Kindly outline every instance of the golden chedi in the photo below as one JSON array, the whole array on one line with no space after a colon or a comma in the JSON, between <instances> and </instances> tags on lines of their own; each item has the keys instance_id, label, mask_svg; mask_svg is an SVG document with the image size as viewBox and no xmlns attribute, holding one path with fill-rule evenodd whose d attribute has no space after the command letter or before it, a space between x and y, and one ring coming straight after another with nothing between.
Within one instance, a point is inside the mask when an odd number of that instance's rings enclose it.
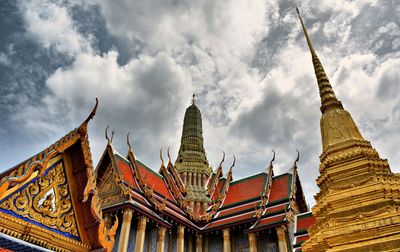
<instances>
[{"instance_id":1,"label":"golden chedi","mask_svg":"<svg viewBox=\"0 0 400 252\"><path fill-rule=\"evenodd\" d=\"M320 123L323 149L320 158L319 176L316 182L321 191L315 195L316 204L311 211L317 220L309 229L310 239L305 242L302 247L303 251L399 251L400 245L400 176L391 172L387 159L381 159L377 151L371 146L370 142L364 139L349 112L344 109L341 102L337 99L319 59L313 47L306 29L299 13L298 13L311 54L318 85L321 101L321 109L322 115Z\"/></svg>"}]
</instances>

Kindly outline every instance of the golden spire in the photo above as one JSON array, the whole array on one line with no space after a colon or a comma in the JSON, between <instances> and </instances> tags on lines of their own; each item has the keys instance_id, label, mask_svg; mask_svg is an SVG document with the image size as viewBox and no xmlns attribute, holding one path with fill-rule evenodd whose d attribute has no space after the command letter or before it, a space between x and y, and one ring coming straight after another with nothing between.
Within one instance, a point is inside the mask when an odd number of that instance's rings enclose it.
<instances>
[{"instance_id":1,"label":"golden spire","mask_svg":"<svg viewBox=\"0 0 400 252\"><path fill-rule=\"evenodd\" d=\"M324 113L328 110L332 108L332 109L343 108L341 103L336 97L328 78L322 65L313 47L312 43L299 12L299 10L296 6L296 8L303 30L304 34L306 38L309 49L311 53L314 69L318 84L321 101L321 112Z\"/></svg>"},{"instance_id":2,"label":"golden spire","mask_svg":"<svg viewBox=\"0 0 400 252\"><path fill-rule=\"evenodd\" d=\"M320 125L321 123L321 130L323 149L324 151L329 146L345 142L349 140L364 140L357 126L351 117L351 116L343 107L340 101L336 97L328 78L316 53L313 47L309 36L299 12L298 8L296 8L311 54L321 99L321 108L322 115Z\"/></svg>"}]
</instances>

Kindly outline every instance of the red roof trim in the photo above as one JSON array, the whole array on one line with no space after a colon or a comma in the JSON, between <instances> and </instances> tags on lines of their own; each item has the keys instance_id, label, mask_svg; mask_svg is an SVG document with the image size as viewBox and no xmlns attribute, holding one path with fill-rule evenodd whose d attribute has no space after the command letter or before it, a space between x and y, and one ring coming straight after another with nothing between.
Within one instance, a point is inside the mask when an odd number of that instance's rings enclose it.
<instances>
[{"instance_id":1,"label":"red roof trim","mask_svg":"<svg viewBox=\"0 0 400 252\"><path fill-rule=\"evenodd\" d=\"M272 216L259 220L255 225L248 229L244 231L246 233L253 232L273 227L280 225L285 222L286 222L286 214L284 213L276 216Z\"/></svg>"},{"instance_id":2,"label":"red roof trim","mask_svg":"<svg viewBox=\"0 0 400 252\"><path fill-rule=\"evenodd\" d=\"M315 222L315 218L312 214L312 212L308 212L306 213L297 215L295 221L295 234L301 234L308 233L307 229L312 226Z\"/></svg>"},{"instance_id":3,"label":"red roof trim","mask_svg":"<svg viewBox=\"0 0 400 252\"><path fill-rule=\"evenodd\" d=\"M229 226L236 225L247 222L253 221L256 219L254 211L252 211L250 212L226 218L221 219L216 221L213 221L208 225L204 228L208 231L215 229L219 229L222 226Z\"/></svg>"},{"instance_id":4,"label":"red roof trim","mask_svg":"<svg viewBox=\"0 0 400 252\"><path fill-rule=\"evenodd\" d=\"M249 203L244 203L246 204L236 206L231 208L225 208L227 209L220 210L218 216L216 216L216 220L218 218L223 218L242 213L252 210L254 211L255 207L259 205L260 203L260 201L258 199L257 201L253 201Z\"/></svg>"}]
</instances>

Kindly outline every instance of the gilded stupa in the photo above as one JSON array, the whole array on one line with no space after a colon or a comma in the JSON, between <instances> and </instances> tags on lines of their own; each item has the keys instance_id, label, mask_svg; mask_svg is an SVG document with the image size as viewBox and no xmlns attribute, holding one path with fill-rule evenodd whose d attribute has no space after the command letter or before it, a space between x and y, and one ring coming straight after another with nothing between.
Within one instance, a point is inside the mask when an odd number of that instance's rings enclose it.
<instances>
[{"instance_id":1,"label":"gilded stupa","mask_svg":"<svg viewBox=\"0 0 400 252\"><path fill-rule=\"evenodd\" d=\"M187 108L184 116L184 120L181 140L181 144L175 164L176 169L187 189L187 193L186 200L191 210L194 213L202 214L206 212L211 201L207 194L206 185L208 179L212 171L210 167L205 153L204 142L202 134L202 121L200 109L195 104L195 95L193 94L192 104Z\"/></svg>"},{"instance_id":2,"label":"gilded stupa","mask_svg":"<svg viewBox=\"0 0 400 252\"><path fill-rule=\"evenodd\" d=\"M310 237L302 246L303 251L399 251L400 245L400 175L392 173L386 159L381 159L377 151L372 147L370 142L364 139L349 112L345 110L342 104L337 98L321 63L314 49L304 24L297 9L300 20L311 54L320 95L322 116L320 122L322 142L322 153L320 157L319 177L317 179L317 184L320 190L315 196L316 204L311 211L317 222L308 229Z\"/></svg>"}]
</instances>

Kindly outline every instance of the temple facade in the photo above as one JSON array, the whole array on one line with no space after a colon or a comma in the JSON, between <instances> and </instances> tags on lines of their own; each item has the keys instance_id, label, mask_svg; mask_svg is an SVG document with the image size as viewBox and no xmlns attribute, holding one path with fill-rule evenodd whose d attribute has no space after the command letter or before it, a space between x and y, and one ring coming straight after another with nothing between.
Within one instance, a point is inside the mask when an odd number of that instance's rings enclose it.
<instances>
[{"instance_id":1,"label":"temple facade","mask_svg":"<svg viewBox=\"0 0 400 252\"><path fill-rule=\"evenodd\" d=\"M197 251L272 251L291 251L295 225L294 219L297 214L307 212L307 207L297 172L297 158L288 173L274 175L272 159L268 167L260 169L260 172L249 177L238 180L233 179L235 156L227 173L223 174L223 164L225 160L225 154L217 168L213 171L208 162L203 143L201 113L193 98L192 104L186 110L183 122L181 145L174 164L167 149L168 161L164 164L163 154L160 150L161 164L158 173L136 158L127 138L129 148L126 156L117 152L109 139L96 171L100 201L106 220L118 218L122 221L116 233L113 251Z\"/></svg>"},{"instance_id":2,"label":"temple facade","mask_svg":"<svg viewBox=\"0 0 400 252\"><path fill-rule=\"evenodd\" d=\"M107 228L99 202L95 173L92 163L88 139L87 128L89 121L95 114L97 106L96 100L96 106L90 115L81 125L41 152L10 169L7 170L0 175L0 251L111 251L114 245L114 237L118 224L118 219L109 219Z\"/></svg>"},{"instance_id":3,"label":"temple facade","mask_svg":"<svg viewBox=\"0 0 400 252\"><path fill-rule=\"evenodd\" d=\"M224 175L225 153L214 171L207 160L204 143L201 112L195 103L194 97L184 116L180 148L174 163L168 150L160 150L160 167L149 167L136 156L127 136L128 152L124 155L117 151L106 131L107 145L95 170L92 164L87 128L89 121L95 116L98 102L86 120L78 127L38 154L0 174L0 251L147 251L207 252L222 251L256 252L317 251L400 251L400 174L392 173L388 164L362 135L352 117L337 98L321 63L314 49L302 19L298 13L311 55L321 100L321 119L320 123L322 146L317 184L320 190L315 196L316 203L311 212L307 207L297 170L299 153L287 173L274 174L273 165L275 152L267 167L260 167L259 172L242 179L234 180L235 156Z\"/></svg>"}]
</instances>

